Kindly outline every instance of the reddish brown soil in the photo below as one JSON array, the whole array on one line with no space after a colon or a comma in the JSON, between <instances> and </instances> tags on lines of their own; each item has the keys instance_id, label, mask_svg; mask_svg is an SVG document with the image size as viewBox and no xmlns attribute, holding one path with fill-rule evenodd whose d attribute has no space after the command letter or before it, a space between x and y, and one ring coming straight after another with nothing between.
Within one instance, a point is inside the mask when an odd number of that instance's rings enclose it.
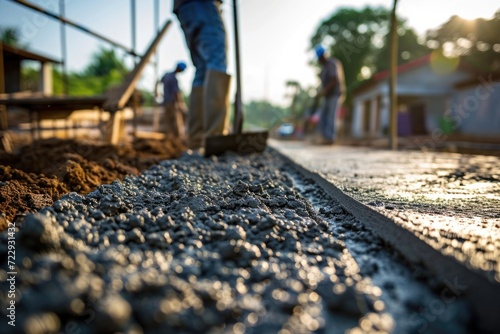
<instances>
[{"instance_id":1,"label":"reddish brown soil","mask_svg":"<svg viewBox=\"0 0 500 334\"><path fill-rule=\"evenodd\" d=\"M185 149L181 143L173 139L161 140L139 139L132 143L128 143L117 146L93 143L88 141L74 140L47 139L19 148L14 154L0 153L0 231L5 228L5 219L12 221L16 215L37 210L51 204L60 197L69 192L76 192L84 194L92 191L102 184L106 184L129 175L137 175L141 171L162 160L178 157Z\"/></svg>"}]
</instances>

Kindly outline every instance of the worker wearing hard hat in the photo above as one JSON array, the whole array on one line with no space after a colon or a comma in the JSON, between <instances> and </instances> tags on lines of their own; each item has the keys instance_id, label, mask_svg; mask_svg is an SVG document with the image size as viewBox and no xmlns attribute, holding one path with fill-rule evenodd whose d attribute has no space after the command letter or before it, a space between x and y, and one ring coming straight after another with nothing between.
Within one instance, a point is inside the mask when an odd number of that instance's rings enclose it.
<instances>
[{"instance_id":1,"label":"worker wearing hard hat","mask_svg":"<svg viewBox=\"0 0 500 334\"><path fill-rule=\"evenodd\" d=\"M183 72L187 66L185 62L180 61L176 64L176 68L171 72L166 73L160 80L163 86L163 105L165 110L160 119L160 128L166 135L170 135L178 138L184 141L185 139L185 123L184 121L187 108L180 90L176 76L179 73ZM157 92L157 87L155 87L155 92Z\"/></svg>"},{"instance_id":2,"label":"worker wearing hard hat","mask_svg":"<svg viewBox=\"0 0 500 334\"><path fill-rule=\"evenodd\" d=\"M320 114L317 129L319 134L315 139L315 144L333 144L336 138L335 121L337 111L342 104L345 98L345 84L343 67L341 63L338 59L328 56L326 49L319 44L315 49L316 56L321 67L321 71L319 75L321 82L321 88L318 89L318 97L324 97L324 102L320 110Z\"/></svg>"},{"instance_id":3,"label":"worker wearing hard hat","mask_svg":"<svg viewBox=\"0 0 500 334\"><path fill-rule=\"evenodd\" d=\"M177 16L183 29L187 45L190 51L192 61L197 70L193 81L188 114L188 146L193 149L203 147L205 136L227 134L228 130L229 89L230 85L230 76L226 73L227 67L227 51L226 33L220 10L221 1L205 0L174 0L174 12Z\"/></svg>"}]
</instances>

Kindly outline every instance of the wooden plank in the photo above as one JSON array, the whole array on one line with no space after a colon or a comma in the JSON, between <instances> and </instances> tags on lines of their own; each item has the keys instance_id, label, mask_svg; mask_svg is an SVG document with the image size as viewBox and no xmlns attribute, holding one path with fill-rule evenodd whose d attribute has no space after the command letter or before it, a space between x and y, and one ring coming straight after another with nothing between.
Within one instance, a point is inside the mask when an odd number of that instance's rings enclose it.
<instances>
[{"instance_id":1,"label":"wooden plank","mask_svg":"<svg viewBox=\"0 0 500 334\"><path fill-rule=\"evenodd\" d=\"M5 43L3 48L6 54L6 57L11 58L16 58L20 60L31 60L43 62L48 62L56 64L61 64L61 61L56 60L45 56L44 55L36 54L27 50L12 46L6 44Z\"/></svg>"},{"instance_id":2,"label":"wooden plank","mask_svg":"<svg viewBox=\"0 0 500 334\"><path fill-rule=\"evenodd\" d=\"M114 144L118 144L123 131L122 128L124 124L123 119L123 111L118 111L116 112L110 113L110 119L105 123L105 127L103 130L104 138L107 143Z\"/></svg>"},{"instance_id":3,"label":"wooden plank","mask_svg":"<svg viewBox=\"0 0 500 334\"><path fill-rule=\"evenodd\" d=\"M34 111L66 110L87 109L91 109L95 107L101 107L106 99L105 95L97 96L53 96L49 97L37 96L27 96L17 97L16 94L5 94L0 96L0 104L4 104L7 106L16 106Z\"/></svg>"},{"instance_id":4,"label":"wooden plank","mask_svg":"<svg viewBox=\"0 0 500 334\"><path fill-rule=\"evenodd\" d=\"M162 140L166 137L164 133L158 132L148 132L138 131L135 133L135 137L138 138L143 139L147 139Z\"/></svg>"},{"instance_id":5,"label":"wooden plank","mask_svg":"<svg viewBox=\"0 0 500 334\"><path fill-rule=\"evenodd\" d=\"M171 20L168 20L147 50L141 60L136 66L131 73L128 74L123 84L106 94L107 98L103 106L104 110L112 112L123 109L131 96L142 73L145 67L154 53L159 43L171 24Z\"/></svg>"}]
</instances>

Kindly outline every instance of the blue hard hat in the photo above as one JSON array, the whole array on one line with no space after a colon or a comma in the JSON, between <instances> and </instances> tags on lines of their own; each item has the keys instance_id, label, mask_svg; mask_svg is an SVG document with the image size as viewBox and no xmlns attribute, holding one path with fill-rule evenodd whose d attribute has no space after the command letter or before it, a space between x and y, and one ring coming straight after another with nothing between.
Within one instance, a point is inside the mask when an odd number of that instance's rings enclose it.
<instances>
[{"instance_id":1,"label":"blue hard hat","mask_svg":"<svg viewBox=\"0 0 500 334\"><path fill-rule=\"evenodd\" d=\"M183 71L185 70L187 66L185 62L181 61L180 60L177 64L177 69L181 70L179 71Z\"/></svg>"},{"instance_id":2,"label":"blue hard hat","mask_svg":"<svg viewBox=\"0 0 500 334\"><path fill-rule=\"evenodd\" d=\"M317 58L319 58L323 56L325 54L326 50L322 45L319 44L315 46L315 51Z\"/></svg>"}]
</instances>

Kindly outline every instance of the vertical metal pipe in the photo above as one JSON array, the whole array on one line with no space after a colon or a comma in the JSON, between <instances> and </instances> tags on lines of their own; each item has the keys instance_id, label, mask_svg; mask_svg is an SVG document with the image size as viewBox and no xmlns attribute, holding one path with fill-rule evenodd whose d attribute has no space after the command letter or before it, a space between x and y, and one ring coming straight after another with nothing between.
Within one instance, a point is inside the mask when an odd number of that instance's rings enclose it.
<instances>
[{"instance_id":1,"label":"vertical metal pipe","mask_svg":"<svg viewBox=\"0 0 500 334\"><path fill-rule=\"evenodd\" d=\"M237 87L235 101L235 115L233 123L233 129L234 133L242 133L243 117L242 97L241 88L241 76L240 59L239 40L238 19L237 0L233 0L233 6L234 28L235 51L236 65L236 83Z\"/></svg>"},{"instance_id":2,"label":"vertical metal pipe","mask_svg":"<svg viewBox=\"0 0 500 334\"><path fill-rule=\"evenodd\" d=\"M67 48L66 27L66 23L63 21L61 21L60 24L61 47L62 67L62 73L63 91L65 95L69 94L68 70L67 65ZM63 17L65 16L65 0L60 0L59 3L60 16Z\"/></svg>"},{"instance_id":3,"label":"vertical metal pipe","mask_svg":"<svg viewBox=\"0 0 500 334\"><path fill-rule=\"evenodd\" d=\"M156 36L159 32L159 28L160 30L159 23L159 13L160 11L159 0L155 0L154 5L154 31L156 32ZM155 52L155 62L154 66L155 76L155 85L157 81L158 83L159 77L159 47Z\"/></svg>"},{"instance_id":4,"label":"vertical metal pipe","mask_svg":"<svg viewBox=\"0 0 500 334\"><path fill-rule=\"evenodd\" d=\"M132 46L132 50L135 54L136 52L136 0L131 0L131 32ZM137 63L137 59L134 59L136 63Z\"/></svg>"},{"instance_id":5,"label":"vertical metal pipe","mask_svg":"<svg viewBox=\"0 0 500 334\"><path fill-rule=\"evenodd\" d=\"M5 105L0 104L0 145L6 152L11 153L12 149L10 144L9 137L3 131L7 129L7 110ZM3 43L4 42L0 41L0 94L5 93L4 64L3 59Z\"/></svg>"},{"instance_id":6,"label":"vertical metal pipe","mask_svg":"<svg viewBox=\"0 0 500 334\"><path fill-rule=\"evenodd\" d=\"M155 49L154 60L154 94L153 92L154 97L153 118L153 131L159 131L159 127L160 113L161 112L160 107L157 102L157 95L158 83L160 79L159 66L159 47ZM157 35L160 29L159 25L160 15L160 5L159 0L154 0L154 30Z\"/></svg>"},{"instance_id":7,"label":"vertical metal pipe","mask_svg":"<svg viewBox=\"0 0 500 334\"><path fill-rule=\"evenodd\" d=\"M131 27L132 49L135 54L136 52L136 0L131 0ZM132 94L132 99L133 121L133 137L135 138L137 133L138 121L138 94ZM138 59L134 56L134 62L137 66Z\"/></svg>"}]
</instances>

